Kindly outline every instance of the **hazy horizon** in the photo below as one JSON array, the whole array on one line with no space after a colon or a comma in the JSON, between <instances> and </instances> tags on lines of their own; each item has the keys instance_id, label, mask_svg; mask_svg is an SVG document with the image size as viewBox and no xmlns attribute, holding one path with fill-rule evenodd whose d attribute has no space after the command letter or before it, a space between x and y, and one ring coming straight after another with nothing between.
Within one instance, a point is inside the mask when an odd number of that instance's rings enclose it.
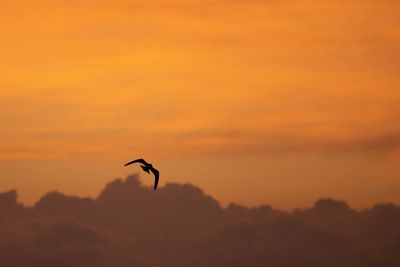
<instances>
[{"instance_id":1,"label":"hazy horizon","mask_svg":"<svg viewBox=\"0 0 400 267\"><path fill-rule=\"evenodd\" d=\"M292 212L298 210L302 210L310 208L317 202L320 200L328 199L346 203L355 210L360 211L367 210L379 205L391 204L400 206L398 203L387 201L380 201L372 203L368 206L357 207L345 199L332 197L333 196L323 195L317 197L307 205L301 205L283 208L267 202L262 202L255 204L244 203L234 200L226 200L222 201L213 195L197 185L190 182L180 181L182 182L164 182L160 185L158 190L162 190L167 186L176 185L183 186L187 185L192 187L199 188L207 196L211 197L220 204L222 208L226 208L233 204L248 208L258 208L265 205L284 212ZM94 186L93 188L100 188L98 191L91 194L76 194L73 192L66 192L57 188L53 188L41 194L38 198L28 202L24 201L24 197L20 193L18 189L10 187L10 188L0 190L0 194L10 192L15 192L17 197L17 202L27 208L33 207L40 202L43 197L50 193L56 192L67 197L86 199L97 199L104 189L108 185L116 181L124 181L130 177L136 177L142 186L147 190L153 189L153 176L145 174L141 174L139 171L122 177L117 177L112 179L108 179L104 184ZM153 192L157 194L157 191Z\"/></svg>"}]
</instances>

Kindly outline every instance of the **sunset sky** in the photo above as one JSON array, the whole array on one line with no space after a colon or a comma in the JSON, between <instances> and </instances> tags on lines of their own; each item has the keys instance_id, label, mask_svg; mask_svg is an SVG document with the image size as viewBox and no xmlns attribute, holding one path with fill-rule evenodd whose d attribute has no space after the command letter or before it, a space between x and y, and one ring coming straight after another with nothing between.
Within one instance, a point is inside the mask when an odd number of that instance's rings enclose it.
<instances>
[{"instance_id":1,"label":"sunset sky","mask_svg":"<svg viewBox=\"0 0 400 267\"><path fill-rule=\"evenodd\" d=\"M84 196L96 196L108 181L140 170L136 167L126 168L123 164L141 156L158 166L161 173L160 185L170 182L193 183L225 204L232 201L249 205L265 203L284 209L309 206L319 197L331 197L348 201L353 207L364 208L378 202L400 202L400 2L392 0L273 1L251 0L164 0L146 1L124 0L0 0L0 191L17 188L20 201L32 205L43 193L53 190ZM145 184L153 184L153 177L142 174Z\"/></svg>"}]
</instances>

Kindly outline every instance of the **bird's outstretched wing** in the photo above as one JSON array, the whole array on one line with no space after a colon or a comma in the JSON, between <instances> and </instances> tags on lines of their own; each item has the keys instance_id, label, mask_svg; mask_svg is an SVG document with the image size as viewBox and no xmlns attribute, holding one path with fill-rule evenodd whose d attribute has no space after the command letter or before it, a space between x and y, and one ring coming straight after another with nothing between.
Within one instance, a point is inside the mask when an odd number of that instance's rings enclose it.
<instances>
[{"instance_id":1,"label":"bird's outstretched wing","mask_svg":"<svg viewBox=\"0 0 400 267\"><path fill-rule=\"evenodd\" d=\"M127 163L123 166L128 166L128 165L136 163L140 163L145 165L149 165L149 163L148 163L143 159L137 159L135 160Z\"/></svg>"},{"instance_id":2,"label":"bird's outstretched wing","mask_svg":"<svg viewBox=\"0 0 400 267\"><path fill-rule=\"evenodd\" d=\"M149 169L151 170L150 171L154 174L155 177L154 190L156 190L158 185L159 179L159 171L153 167Z\"/></svg>"}]
</instances>

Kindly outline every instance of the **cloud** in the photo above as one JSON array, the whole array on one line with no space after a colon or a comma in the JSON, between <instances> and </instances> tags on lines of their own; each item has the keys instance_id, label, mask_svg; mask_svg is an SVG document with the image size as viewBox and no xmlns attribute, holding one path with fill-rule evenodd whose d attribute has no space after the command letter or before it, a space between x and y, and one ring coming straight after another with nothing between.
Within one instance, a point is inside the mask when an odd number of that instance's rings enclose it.
<instances>
[{"instance_id":1,"label":"cloud","mask_svg":"<svg viewBox=\"0 0 400 267\"><path fill-rule=\"evenodd\" d=\"M388 156L400 154L400 132L396 131L392 131L376 133L369 133L355 134L345 133L333 135L328 132L324 135L310 129L302 128L298 132L284 131L280 132L266 131L224 130L209 130L195 131L179 134L179 138L181 141L181 146L178 145L177 149L182 149L183 153L210 154L231 155L277 154L282 153L313 153L338 154L349 153L373 155L383 158Z\"/></svg>"},{"instance_id":2,"label":"cloud","mask_svg":"<svg viewBox=\"0 0 400 267\"><path fill-rule=\"evenodd\" d=\"M233 203L223 209L216 200L191 184L168 184L155 192L150 188L142 185L137 174L123 179L118 179L109 183L96 199L67 196L57 192L51 192L42 197L33 207L25 207L17 203L17 195L15 191L0 193L0 265L5 266L190 266L269 266L275 267L302 266L399 266L400 259L397 252L400 247L400 207L393 204L379 204L367 210L355 211L346 202L329 199L319 199L312 208L290 212L279 211L268 205L250 208Z\"/></svg>"}]
</instances>

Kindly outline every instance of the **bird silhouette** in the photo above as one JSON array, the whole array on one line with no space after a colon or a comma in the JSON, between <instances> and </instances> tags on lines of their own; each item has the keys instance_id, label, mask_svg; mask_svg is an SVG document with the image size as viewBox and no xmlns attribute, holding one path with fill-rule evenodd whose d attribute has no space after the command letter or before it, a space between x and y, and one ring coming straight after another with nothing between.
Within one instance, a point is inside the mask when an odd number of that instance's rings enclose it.
<instances>
[{"instance_id":1,"label":"bird silhouette","mask_svg":"<svg viewBox=\"0 0 400 267\"><path fill-rule=\"evenodd\" d=\"M139 166L144 170L142 171L144 171L148 173L152 172L155 177L154 190L156 190L158 185L159 179L159 171L152 166L153 165L147 162L143 159L137 159L135 160L134 160L125 164L124 166L127 166L136 163L138 163L143 164Z\"/></svg>"}]
</instances>

